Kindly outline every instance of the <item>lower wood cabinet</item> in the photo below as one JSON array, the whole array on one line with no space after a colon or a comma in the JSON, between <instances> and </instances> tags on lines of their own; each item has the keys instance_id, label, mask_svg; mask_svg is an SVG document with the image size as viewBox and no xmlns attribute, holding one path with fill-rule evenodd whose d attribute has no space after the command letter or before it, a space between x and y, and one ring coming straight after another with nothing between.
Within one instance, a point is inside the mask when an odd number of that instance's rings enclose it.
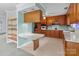
<instances>
[{"instance_id":1,"label":"lower wood cabinet","mask_svg":"<svg viewBox=\"0 0 79 59\"><path fill-rule=\"evenodd\" d=\"M64 39L64 35L62 30L35 30L35 33L43 34L47 37L55 38Z\"/></svg>"},{"instance_id":2,"label":"lower wood cabinet","mask_svg":"<svg viewBox=\"0 0 79 59\"><path fill-rule=\"evenodd\" d=\"M41 34L45 34L46 38L47 37L55 38L64 39L63 31L57 30L41 30L40 34L41 32Z\"/></svg>"},{"instance_id":3,"label":"lower wood cabinet","mask_svg":"<svg viewBox=\"0 0 79 59\"><path fill-rule=\"evenodd\" d=\"M60 39L64 39L64 34L62 30L60 30L59 33L59 37Z\"/></svg>"},{"instance_id":4,"label":"lower wood cabinet","mask_svg":"<svg viewBox=\"0 0 79 59\"><path fill-rule=\"evenodd\" d=\"M65 46L64 50L65 48L65 56L79 56L79 43L72 42L66 41L65 40L64 48Z\"/></svg>"},{"instance_id":5,"label":"lower wood cabinet","mask_svg":"<svg viewBox=\"0 0 79 59\"><path fill-rule=\"evenodd\" d=\"M54 38L59 38L59 30L53 30L50 32L50 36Z\"/></svg>"},{"instance_id":6,"label":"lower wood cabinet","mask_svg":"<svg viewBox=\"0 0 79 59\"><path fill-rule=\"evenodd\" d=\"M46 37L50 37L50 35L51 31L49 30L47 30L46 33Z\"/></svg>"},{"instance_id":7,"label":"lower wood cabinet","mask_svg":"<svg viewBox=\"0 0 79 59\"><path fill-rule=\"evenodd\" d=\"M46 37L46 34L47 30L41 30L41 34L44 34Z\"/></svg>"}]
</instances>

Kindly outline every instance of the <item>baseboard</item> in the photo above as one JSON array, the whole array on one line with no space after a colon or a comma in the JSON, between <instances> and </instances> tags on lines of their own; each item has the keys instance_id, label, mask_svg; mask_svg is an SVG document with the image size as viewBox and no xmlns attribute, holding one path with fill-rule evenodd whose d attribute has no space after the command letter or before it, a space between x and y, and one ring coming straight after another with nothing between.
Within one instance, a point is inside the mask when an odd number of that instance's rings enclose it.
<instances>
[{"instance_id":1,"label":"baseboard","mask_svg":"<svg viewBox=\"0 0 79 59\"><path fill-rule=\"evenodd\" d=\"M6 34L6 32L2 32L4 33L0 33L0 35Z\"/></svg>"}]
</instances>

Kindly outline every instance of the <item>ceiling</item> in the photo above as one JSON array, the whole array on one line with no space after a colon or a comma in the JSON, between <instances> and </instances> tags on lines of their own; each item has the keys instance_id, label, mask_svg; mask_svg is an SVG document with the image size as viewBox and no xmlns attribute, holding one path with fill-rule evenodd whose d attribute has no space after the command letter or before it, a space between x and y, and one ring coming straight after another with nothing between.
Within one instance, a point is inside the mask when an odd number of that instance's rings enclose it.
<instances>
[{"instance_id":1,"label":"ceiling","mask_svg":"<svg viewBox=\"0 0 79 59\"><path fill-rule=\"evenodd\" d=\"M66 14L67 11L69 6L69 3L40 3L40 5L44 8L45 12L45 15L48 16L63 15Z\"/></svg>"},{"instance_id":2,"label":"ceiling","mask_svg":"<svg viewBox=\"0 0 79 59\"><path fill-rule=\"evenodd\" d=\"M0 10L12 10L16 9L16 3L0 3Z\"/></svg>"},{"instance_id":3,"label":"ceiling","mask_svg":"<svg viewBox=\"0 0 79 59\"><path fill-rule=\"evenodd\" d=\"M0 3L0 14L4 13L6 11L12 10L16 10L16 3Z\"/></svg>"},{"instance_id":4,"label":"ceiling","mask_svg":"<svg viewBox=\"0 0 79 59\"><path fill-rule=\"evenodd\" d=\"M24 5L20 8L23 8L25 5L25 9L21 11L25 12L28 12L39 9L43 11L43 16L51 16L62 15L66 14L70 4L68 3L27 3L25 4L21 4Z\"/></svg>"},{"instance_id":5,"label":"ceiling","mask_svg":"<svg viewBox=\"0 0 79 59\"><path fill-rule=\"evenodd\" d=\"M67 11L69 6L69 3L37 3L35 6L31 7L27 10L30 10L30 9L31 8L32 11L33 10L38 9L38 6L42 11L43 9L43 14L46 16L53 16L58 15L62 15L66 14ZM0 3L0 14L5 12L6 11L16 10L16 7L17 3ZM28 4L23 5L26 6ZM66 8L67 7L67 9L63 9ZM31 3L30 5L32 5ZM34 4L33 3L33 5L34 5ZM26 10L26 9L25 8L25 10Z\"/></svg>"}]
</instances>

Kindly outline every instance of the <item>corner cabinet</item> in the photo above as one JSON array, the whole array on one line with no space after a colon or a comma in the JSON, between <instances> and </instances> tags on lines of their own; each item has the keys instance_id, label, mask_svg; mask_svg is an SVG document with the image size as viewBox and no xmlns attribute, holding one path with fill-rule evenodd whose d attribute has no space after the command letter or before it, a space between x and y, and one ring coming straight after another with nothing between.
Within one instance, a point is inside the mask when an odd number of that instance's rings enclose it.
<instances>
[{"instance_id":1,"label":"corner cabinet","mask_svg":"<svg viewBox=\"0 0 79 59\"><path fill-rule=\"evenodd\" d=\"M77 22L79 22L79 3L77 3Z\"/></svg>"},{"instance_id":2,"label":"corner cabinet","mask_svg":"<svg viewBox=\"0 0 79 59\"><path fill-rule=\"evenodd\" d=\"M40 10L34 10L36 11L32 11L30 12L24 13L24 21L25 23L32 22L41 22L42 16L42 11Z\"/></svg>"},{"instance_id":3,"label":"corner cabinet","mask_svg":"<svg viewBox=\"0 0 79 59\"><path fill-rule=\"evenodd\" d=\"M69 25L75 23L79 23L79 3L71 3L68 10L67 15L67 24Z\"/></svg>"}]
</instances>

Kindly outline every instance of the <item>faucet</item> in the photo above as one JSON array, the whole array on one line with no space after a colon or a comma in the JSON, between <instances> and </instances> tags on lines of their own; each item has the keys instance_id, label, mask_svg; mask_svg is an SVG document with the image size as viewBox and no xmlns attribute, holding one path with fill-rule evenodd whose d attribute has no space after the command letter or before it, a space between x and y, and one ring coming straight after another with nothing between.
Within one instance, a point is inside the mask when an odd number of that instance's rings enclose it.
<instances>
[{"instance_id":1,"label":"faucet","mask_svg":"<svg viewBox=\"0 0 79 59\"><path fill-rule=\"evenodd\" d=\"M57 28L54 29L57 30Z\"/></svg>"}]
</instances>

